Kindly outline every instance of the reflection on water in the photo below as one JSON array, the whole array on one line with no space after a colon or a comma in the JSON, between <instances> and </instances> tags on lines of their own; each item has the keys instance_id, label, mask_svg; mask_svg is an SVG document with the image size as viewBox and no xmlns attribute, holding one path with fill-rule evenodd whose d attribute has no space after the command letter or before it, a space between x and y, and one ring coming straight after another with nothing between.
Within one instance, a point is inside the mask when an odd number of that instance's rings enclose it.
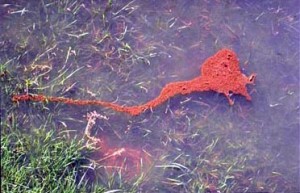
<instances>
[{"instance_id":1,"label":"reflection on water","mask_svg":"<svg viewBox=\"0 0 300 193\"><path fill-rule=\"evenodd\" d=\"M144 182L139 185L143 193L160 190L164 192L204 192L261 191L278 192L299 191L299 121L299 24L298 1L275 1L267 0L263 2L247 1L143 1L137 0L120 2L100 1L74 2L64 1L46 2L24 1L1 5L1 63L9 62L8 68L28 87L20 92L39 93L55 96L62 96L78 99L99 99L129 106L145 103L158 95L162 87L170 82L191 79L199 74L199 66L207 58L223 48L231 48L238 54L243 73L257 72L257 81L254 87L248 87L253 100L249 102L238 96L231 96L236 103L230 108L225 97L214 93L195 93L185 96L176 96L152 111L147 112L137 117L133 117L98 107L78 107L59 104L22 104L14 110L23 118L18 120L24 128L37 127L44 123L59 130L75 130L74 135L84 136L86 124L84 115L94 110L106 116L109 120L97 120L91 132L93 136L106 141L99 155L96 150L94 159L101 162L114 163L114 167L132 167L127 176L138 176L135 171L140 171L140 160L144 160L144 165L149 165ZM106 186L105 181L98 180ZM116 184L110 188L118 188ZM103 170L97 171L102 175Z\"/></svg>"}]
</instances>

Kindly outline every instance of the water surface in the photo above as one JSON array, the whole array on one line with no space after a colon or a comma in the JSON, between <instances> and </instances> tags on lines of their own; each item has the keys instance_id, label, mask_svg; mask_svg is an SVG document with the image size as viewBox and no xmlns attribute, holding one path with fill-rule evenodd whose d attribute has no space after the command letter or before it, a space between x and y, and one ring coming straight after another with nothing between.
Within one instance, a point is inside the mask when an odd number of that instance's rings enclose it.
<instances>
[{"instance_id":1,"label":"water surface","mask_svg":"<svg viewBox=\"0 0 300 193\"><path fill-rule=\"evenodd\" d=\"M20 123L24 128L38 127L46 121L46 125L61 131L70 131L71 136L84 136L86 121L85 115L94 110L103 115L108 116L108 120L97 120L92 133L95 137L106 139L108 148L131 148L145 153L151 157L151 165L146 160L145 180L139 186L140 192L201 192L205 190L225 192L238 191L242 192L257 191L282 192L299 191L299 113L299 2L295 0L287 1L280 0L252 1L137 1L108 2L104 1L22 1L1 5L1 63L9 63L8 68L21 80L31 80L30 88L19 92L42 93L47 95L68 97L76 99L95 99L115 102L121 105L136 105L144 103L156 97L165 84L171 82L191 79L199 75L200 67L204 60L223 48L230 48L237 53L243 73L249 75L253 72L257 73L256 85L247 87L252 97L251 103L241 96L232 96L235 102L234 106L229 106L224 96L213 92L195 93L185 96L176 96L160 106L139 116L134 117L108 109L94 106L81 107L58 104L29 104L22 104L13 111L24 116ZM102 166L95 171L97 176L105 176ZM109 187L104 177L100 177L99 183ZM134 162L128 162L128 167L134 170ZM94 153L95 159L105 155ZM119 188L117 181L111 188Z\"/></svg>"}]
</instances>

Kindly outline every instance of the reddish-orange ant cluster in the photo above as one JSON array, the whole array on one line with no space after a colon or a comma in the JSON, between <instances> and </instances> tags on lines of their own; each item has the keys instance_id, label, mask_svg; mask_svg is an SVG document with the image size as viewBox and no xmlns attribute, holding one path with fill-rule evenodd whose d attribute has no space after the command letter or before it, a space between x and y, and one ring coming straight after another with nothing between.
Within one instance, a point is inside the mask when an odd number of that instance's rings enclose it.
<instances>
[{"instance_id":1,"label":"reddish-orange ant cluster","mask_svg":"<svg viewBox=\"0 0 300 193\"><path fill-rule=\"evenodd\" d=\"M42 94L34 95L29 94L21 95L14 95L12 99L14 102L25 101L58 102L67 104L78 105L97 105L107 107L119 112L124 112L133 115L138 115L145 111L145 110L154 108L163 103L170 98L179 94L185 95L194 92L209 91L213 91L224 94L227 98L230 105L234 105L234 101L230 98L231 94L239 94L243 96L248 100L251 100L251 97L247 91L246 84L253 84L255 79L256 74L252 74L248 77L241 72L236 54L232 51L228 49L222 49L205 61L201 67L201 75L191 80L171 83L167 84L162 90L159 96L152 100L144 104L130 107L122 106L114 103L97 100L77 100L66 98L41 95Z\"/></svg>"}]
</instances>

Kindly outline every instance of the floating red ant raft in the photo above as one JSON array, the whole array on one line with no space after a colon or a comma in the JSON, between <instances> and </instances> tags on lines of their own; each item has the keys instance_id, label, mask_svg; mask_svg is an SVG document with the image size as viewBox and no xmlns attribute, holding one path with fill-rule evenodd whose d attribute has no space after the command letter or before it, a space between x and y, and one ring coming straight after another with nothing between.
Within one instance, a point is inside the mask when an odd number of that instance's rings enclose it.
<instances>
[{"instance_id":1,"label":"floating red ant raft","mask_svg":"<svg viewBox=\"0 0 300 193\"><path fill-rule=\"evenodd\" d=\"M154 108L163 103L170 98L178 94L185 95L193 92L212 91L224 94L228 100L229 104L233 106L234 102L230 97L233 94L238 94L243 96L250 101L251 97L247 91L246 84L254 84L256 74L252 74L248 77L241 72L238 59L236 55L232 50L227 49L223 49L207 59L201 66L201 75L191 80L169 83L164 87L158 97L144 104L130 107L122 106L114 103L97 100L77 100L61 97L46 96L41 94L35 95L28 94L22 95L14 95L11 99L15 102L25 101L56 102L75 105L95 105L107 107L119 112L124 112L134 116L142 113L148 109Z\"/></svg>"}]
</instances>

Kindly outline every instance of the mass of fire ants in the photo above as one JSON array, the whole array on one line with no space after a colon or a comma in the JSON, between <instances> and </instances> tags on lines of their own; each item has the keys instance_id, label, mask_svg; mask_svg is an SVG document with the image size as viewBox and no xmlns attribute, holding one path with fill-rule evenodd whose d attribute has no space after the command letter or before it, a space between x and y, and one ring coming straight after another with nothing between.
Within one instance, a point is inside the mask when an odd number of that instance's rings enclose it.
<instances>
[{"instance_id":1,"label":"mass of fire ants","mask_svg":"<svg viewBox=\"0 0 300 193\"><path fill-rule=\"evenodd\" d=\"M96 105L110 108L116 111L127 113L133 116L139 115L149 109L153 109L166 101L170 98L178 94L185 95L193 92L212 91L224 94L228 100L229 104L233 106L234 101L230 98L232 94L240 94L250 101L251 97L247 91L246 84L253 84L255 79L256 74L252 74L248 77L241 72L236 54L232 51L228 49L223 49L207 59L201 66L201 75L191 80L169 83L163 88L159 96L148 102L140 105L127 107L128 106L123 106L110 102L98 100L79 100L61 97L47 96L40 94L33 95L33 94L14 95L11 99L15 102L26 101L55 102L67 104L84 106L87 105Z\"/></svg>"},{"instance_id":2,"label":"mass of fire ants","mask_svg":"<svg viewBox=\"0 0 300 193\"><path fill-rule=\"evenodd\" d=\"M201 66L200 75L191 80L170 83L165 86L157 97L147 103L135 106L123 106L110 102L98 100L79 100L61 97L47 96L40 94L31 94L15 95L11 98L14 102L29 101L52 102L57 102L66 104L86 106L87 105L96 105L110 108L116 111L126 113L135 116L139 115L149 109L153 109L177 94L186 95L193 92L214 91L225 95L230 105L234 105L234 101L231 98L232 94L238 94L243 96L250 101L251 97L248 92L246 86L248 84L254 84L256 74L252 74L248 77L241 72L237 55L231 50L227 49L223 49L207 59ZM109 148L104 141L91 136L89 132L87 132L86 136L93 141L101 145L102 152L105 151L104 156L98 161L109 161L107 162L122 170L127 167L124 160L131 160L131 164L135 165L135 170L141 170L140 159L146 160L146 163L150 163L150 158L140 151L130 148ZM95 117L91 120L95 120L96 115L90 114L89 117ZM87 127L86 131L91 129Z\"/></svg>"}]
</instances>

